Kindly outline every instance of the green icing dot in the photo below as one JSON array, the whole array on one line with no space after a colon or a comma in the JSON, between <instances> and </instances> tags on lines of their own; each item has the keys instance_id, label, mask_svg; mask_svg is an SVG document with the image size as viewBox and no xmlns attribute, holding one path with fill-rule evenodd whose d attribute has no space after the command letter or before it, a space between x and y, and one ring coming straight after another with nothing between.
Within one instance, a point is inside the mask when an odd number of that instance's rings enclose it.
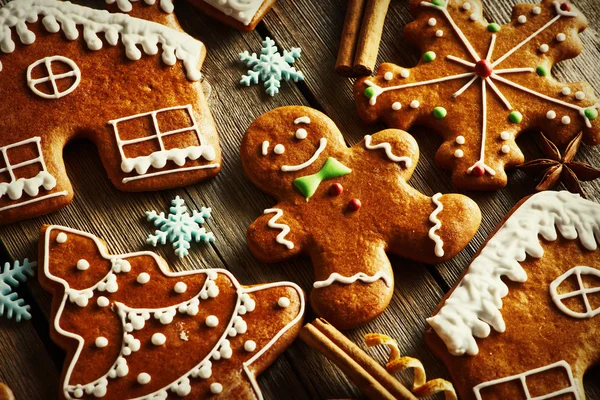
<instances>
[{"instance_id":1,"label":"green icing dot","mask_svg":"<svg viewBox=\"0 0 600 400\"><path fill-rule=\"evenodd\" d=\"M519 123L522 121L523 117L523 116L520 112L516 111L512 111L509 115L509 118L511 122L515 123Z\"/></svg>"},{"instance_id":2,"label":"green icing dot","mask_svg":"<svg viewBox=\"0 0 600 400\"><path fill-rule=\"evenodd\" d=\"M364 91L364 95L368 98L372 98L375 94L375 89L372 87L367 87Z\"/></svg>"},{"instance_id":3,"label":"green icing dot","mask_svg":"<svg viewBox=\"0 0 600 400\"><path fill-rule=\"evenodd\" d=\"M445 1L443 0L432 0L432 3L437 6L443 6L445 5Z\"/></svg>"},{"instance_id":4,"label":"green icing dot","mask_svg":"<svg viewBox=\"0 0 600 400\"><path fill-rule=\"evenodd\" d=\"M584 115L590 120L593 120L597 118L598 116L598 110L594 108L589 108L584 111Z\"/></svg>"},{"instance_id":5,"label":"green icing dot","mask_svg":"<svg viewBox=\"0 0 600 400\"><path fill-rule=\"evenodd\" d=\"M540 76L547 76L549 73L548 69L545 67L541 65L536 68L536 73Z\"/></svg>"},{"instance_id":6,"label":"green icing dot","mask_svg":"<svg viewBox=\"0 0 600 400\"><path fill-rule=\"evenodd\" d=\"M493 32L493 33L497 32L501 30L501 26L499 24L495 23L490 23L489 25L488 23L487 29L489 32Z\"/></svg>"},{"instance_id":7,"label":"green icing dot","mask_svg":"<svg viewBox=\"0 0 600 400\"><path fill-rule=\"evenodd\" d=\"M447 114L447 110L443 107L437 106L439 107L435 107L433 111L433 116L437 119L441 119L445 118Z\"/></svg>"},{"instance_id":8,"label":"green icing dot","mask_svg":"<svg viewBox=\"0 0 600 400\"><path fill-rule=\"evenodd\" d=\"M425 61L430 62L434 60L435 60L436 56L435 52L431 51L426 51L428 52L424 53L423 58Z\"/></svg>"}]
</instances>

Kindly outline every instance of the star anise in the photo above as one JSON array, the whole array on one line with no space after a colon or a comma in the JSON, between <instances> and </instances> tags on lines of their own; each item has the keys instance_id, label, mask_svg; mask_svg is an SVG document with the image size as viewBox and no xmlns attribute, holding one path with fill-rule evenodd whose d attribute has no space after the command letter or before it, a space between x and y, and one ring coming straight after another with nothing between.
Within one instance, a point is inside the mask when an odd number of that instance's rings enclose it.
<instances>
[{"instance_id":1,"label":"star anise","mask_svg":"<svg viewBox=\"0 0 600 400\"><path fill-rule=\"evenodd\" d=\"M542 134L542 151L547 158L542 158L528 162L518 167L520 169L543 175L539 183L535 188L539 191L547 190L556 186L561 181L570 192L578 193L585 198L585 194L580 184L580 181L590 181L600 177L600 170L584 163L572 161L579 148L582 137L581 131L567 146L562 156L557 146Z\"/></svg>"}]
</instances>

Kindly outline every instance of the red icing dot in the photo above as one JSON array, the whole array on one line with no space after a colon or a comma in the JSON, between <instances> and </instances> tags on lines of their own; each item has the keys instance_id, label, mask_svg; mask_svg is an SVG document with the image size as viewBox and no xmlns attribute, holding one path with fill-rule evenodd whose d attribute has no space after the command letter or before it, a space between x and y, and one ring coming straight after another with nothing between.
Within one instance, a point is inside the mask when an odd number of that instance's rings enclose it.
<instances>
[{"instance_id":1,"label":"red icing dot","mask_svg":"<svg viewBox=\"0 0 600 400\"><path fill-rule=\"evenodd\" d=\"M335 183L330 186L329 191L330 195L334 196L338 196L343 192L343 188L341 184L337 183Z\"/></svg>"},{"instance_id":2,"label":"red icing dot","mask_svg":"<svg viewBox=\"0 0 600 400\"><path fill-rule=\"evenodd\" d=\"M361 207L362 205L360 200L358 199L351 199L347 207L348 211L353 212L358 211Z\"/></svg>"},{"instance_id":3,"label":"red icing dot","mask_svg":"<svg viewBox=\"0 0 600 400\"><path fill-rule=\"evenodd\" d=\"M560 9L567 12L571 11L571 8L569 4L565 2L564 2L560 4Z\"/></svg>"},{"instance_id":4,"label":"red icing dot","mask_svg":"<svg viewBox=\"0 0 600 400\"><path fill-rule=\"evenodd\" d=\"M475 66L474 71L478 76L485 78L489 77L492 73L493 72L493 68L491 64L488 60L484 59L481 59L483 60L478 61Z\"/></svg>"},{"instance_id":5,"label":"red icing dot","mask_svg":"<svg viewBox=\"0 0 600 400\"><path fill-rule=\"evenodd\" d=\"M471 174L477 177L482 177L485 173L485 169L481 166L477 165L476 167L475 165L471 171Z\"/></svg>"}]
</instances>

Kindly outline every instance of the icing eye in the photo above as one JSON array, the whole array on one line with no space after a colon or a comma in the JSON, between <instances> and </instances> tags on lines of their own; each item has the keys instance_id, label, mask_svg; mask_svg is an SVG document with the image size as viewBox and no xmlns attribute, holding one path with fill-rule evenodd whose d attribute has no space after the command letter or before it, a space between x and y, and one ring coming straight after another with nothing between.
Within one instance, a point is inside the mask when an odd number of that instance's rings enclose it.
<instances>
[{"instance_id":1,"label":"icing eye","mask_svg":"<svg viewBox=\"0 0 600 400\"><path fill-rule=\"evenodd\" d=\"M308 133L307 132L304 128L301 128L296 131L295 136L297 139L302 140L306 138Z\"/></svg>"},{"instance_id":2,"label":"icing eye","mask_svg":"<svg viewBox=\"0 0 600 400\"><path fill-rule=\"evenodd\" d=\"M285 149L285 147L281 144L277 144L274 148L274 153L279 155L284 153Z\"/></svg>"}]
</instances>

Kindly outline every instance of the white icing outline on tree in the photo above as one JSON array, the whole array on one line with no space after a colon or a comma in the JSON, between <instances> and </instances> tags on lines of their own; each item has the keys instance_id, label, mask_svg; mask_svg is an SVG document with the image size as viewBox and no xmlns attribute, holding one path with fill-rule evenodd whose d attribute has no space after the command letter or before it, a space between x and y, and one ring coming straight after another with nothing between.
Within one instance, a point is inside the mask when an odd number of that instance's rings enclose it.
<instances>
[{"instance_id":1,"label":"white icing outline on tree","mask_svg":"<svg viewBox=\"0 0 600 400\"><path fill-rule=\"evenodd\" d=\"M7 172L10 176L11 182L0 182L0 198L7 193L11 200L18 200L23 196L23 191L32 197L37 198L15 204L9 205L4 207L0 207L0 212L50 198L54 197L67 195L67 191L56 192L39 197L39 188L43 186L45 190L51 190L55 188L56 184L56 180L48 171L43 156L40 137L35 137L0 147L0 153L4 161L5 167L0 169L0 174ZM38 155L39 156L13 165L9 160L7 151L10 149L27 145L35 142ZM15 170L38 162L41 166L40 172L34 177L16 179Z\"/></svg>"},{"instance_id":2,"label":"white icing outline on tree","mask_svg":"<svg viewBox=\"0 0 600 400\"><path fill-rule=\"evenodd\" d=\"M577 266L574 267L557 278L550 284L549 291L554 304L564 313L574 318L592 318L599 314L600 314L600 306L593 311L586 294L596 293L600 292L600 286L591 288L586 288L582 280L581 275L592 275L600 278L600 270L585 266ZM575 297L576 296L581 296L586 309L586 313L580 312L576 312L568 308L562 301L563 299ZM572 275L575 275L579 286L579 290L566 293L558 294L557 289L562 283Z\"/></svg>"},{"instance_id":3,"label":"white icing outline on tree","mask_svg":"<svg viewBox=\"0 0 600 400\"><path fill-rule=\"evenodd\" d=\"M473 388L474 393L477 400L483 400L480 391L485 388L499 384L505 383L514 380L519 380L526 396L526 400L543 400L561 396L568 393L572 393L576 400L581 400L577 389L575 385L570 365L566 361L562 360L555 363L542 367L538 368L522 373L482 383ZM548 394L532 397L529 391L526 380L528 376L554 369L555 368L564 368L568 376L570 386Z\"/></svg>"},{"instance_id":4,"label":"white icing outline on tree","mask_svg":"<svg viewBox=\"0 0 600 400\"><path fill-rule=\"evenodd\" d=\"M186 159L195 160L202 157L208 161L216 159L215 148L211 145L204 145L191 105L170 107L108 121L113 128L121 158L121 170L127 174L134 170L140 175L123 178L122 183L172 173L202 169L214 168L219 167L218 163L182 168L173 169L150 173L146 173L151 166L157 169L164 168L169 159L181 168L185 163ZM118 123L144 117L151 116L154 134L129 140L124 140L119 137ZM192 126L165 132L160 131L157 117L159 113L176 110L186 110L188 115L192 122ZM195 132L199 146L190 146L183 149L178 148L164 149L163 137L184 132ZM133 158L127 158L122 147L129 145L151 140L157 140L160 150L145 156L140 156Z\"/></svg>"},{"instance_id":5,"label":"white icing outline on tree","mask_svg":"<svg viewBox=\"0 0 600 400\"><path fill-rule=\"evenodd\" d=\"M26 74L28 87L37 95L45 99L59 99L73 92L78 86L81 80L81 72L75 62L68 58L61 56L53 56L49 57L46 57L35 62L28 66ZM71 69L71 71L55 75L52 70L52 63L57 61L68 65ZM45 65L48 75L42 78L33 79L31 73L33 69L42 63ZM60 92L55 81L62 79L68 78L70 77L75 77L75 80L67 90ZM46 82L50 82L52 86L53 92L52 94L47 94L37 89L36 85Z\"/></svg>"},{"instance_id":6,"label":"white icing outline on tree","mask_svg":"<svg viewBox=\"0 0 600 400\"><path fill-rule=\"evenodd\" d=\"M219 273L227 276L236 289L238 296L234 312L225 331L215 346L214 351L225 343L238 314L242 298L250 293L274 287L288 286L297 291L300 301L300 308L297 316L282 329L261 349L251 358L242 364L242 368L247 375L258 399L262 400L263 396L254 374L249 368L254 362L270 349L273 344L293 326L304 317L305 303L302 289L293 282L277 282L245 288L240 286L236 278L228 271L224 269L195 270L176 272L172 272L166 269L163 261L153 252L143 251L117 255L108 254L102 242L94 235L62 226L52 225L47 228L44 237L44 272L47 278L62 285L66 289L53 321L55 332L69 338L74 339L79 343L65 374L63 390L66 399L72 400L71 392L82 386L68 385L69 379L78 360L85 342L82 337L62 329L59 323L68 295L67 291L85 292L93 289L71 290L68 281L50 274L49 267L49 250L50 234L54 229L85 237L93 240L100 254L104 259L111 260L112 268L103 280L92 287L96 288L115 272L127 272L121 269L115 271L116 266L127 258L141 256L149 256L153 258L163 275L169 277L178 277L199 274L207 274L206 287L211 276L216 277ZM203 366L205 362L211 358L213 350L199 364L186 374L163 388L134 400L166 398L167 390L176 390L186 379ZM131 309L119 303L115 302L120 311L130 310L138 313L162 311L174 309L178 312L181 305L192 302L193 299L162 309ZM121 311L120 315L123 325L124 337L128 334L125 328L124 317ZM120 365L119 356L107 374L116 366ZM122 349L128 344L124 339ZM198 297L202 295L203 291L199 291ZM107 378L99 378L96 382Z\"/></svg>"}]
</instances>

